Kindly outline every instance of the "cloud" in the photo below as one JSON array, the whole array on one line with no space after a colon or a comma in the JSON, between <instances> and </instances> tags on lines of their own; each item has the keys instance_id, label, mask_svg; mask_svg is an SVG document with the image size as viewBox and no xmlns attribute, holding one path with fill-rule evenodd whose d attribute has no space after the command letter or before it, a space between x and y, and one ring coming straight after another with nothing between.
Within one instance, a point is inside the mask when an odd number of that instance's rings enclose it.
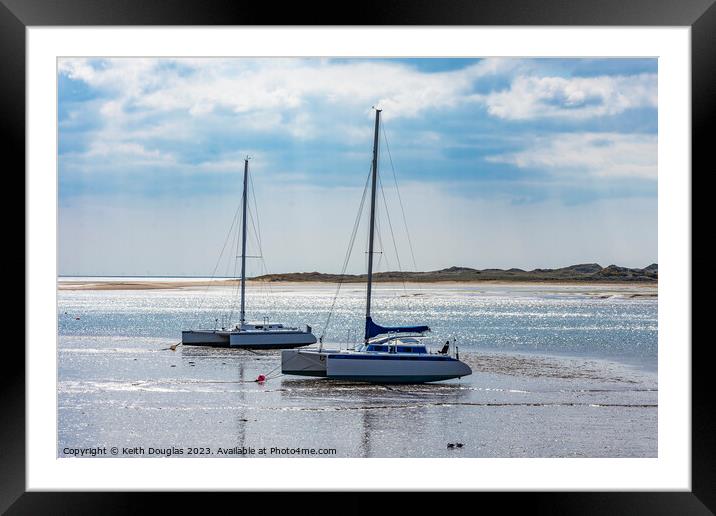
<instances>
[{"instance_id":1,"label":"cloud","mask_svg":"<svg viewBox=\"0 0 716 516\"><path fill-rule=\"evenodd\" d=\"M160 87L169 77L167 73L157 73L162 65L162 60L148 58L102 59L102 60L83 58L59 58L58 63L58 73L66 75L73 80L80 80L93 87L109 91L121 92L123 97L137 96L152 89Z\"/></svg>"},{"instance_id":2,"label":"cloud","mask_svg":"<svg viewBox=\"0 0 716 516\"><path fill-rule=\"evenodd\" d=\"M249 60L211 59L118 59L96 61L85 59L61 59L58 70L73 79L83 81L95 87L117 92L125 103L160 111L182 110L194 115L201 115L217 109L227 109L235 113L259 112L278 109L289 110L301 108L311 97L321 97L331 104L346 102L363 105L366 111L375 103L385 107L392 117L415 116L421 112L438 107L452 105L467 92L474 78L507 67L498 61L486 60L462 69L437 73L424 73L404 64L359 60L335 63L328 60L302 59L255 59Z\"/></svg>"},{"instance_id":3,"label":"cloud","mask_svg":"<svg viewBox=\"0 0 716 516\"><path fill-rule=\"evenodd\" d=\"M560 176L562 190L552 197L571 196L575 185L587 175L605 178L656 178L656 136L628 134L656 130L656 75L642 64L623 59L612 72L602 61L596 69L590 60L566 60L501 58L453 60L447 69L439 60L347 59L233 59L229 58L171 59L70 59L59 60L59 126L61 195L71 196L90 191L105 195L130 191L137 195L215 195L232 173L240 173L246 153L256 157L252 165L277 182L289 178L326 186L359 184L370 162L373 128L370 105L383 106L384 129L389 137L391 154L382 151L386 171L394 164L401 179L448 182L480 181L484 195L512 195L517 189L522 199L546 198L554 183L544 174L524 174L537 168ZM606 182L598 195L613 196Z\"/></svg>"},{"instance_id":4,"label":"cloud","mask_svg":"<svg viewBox=\"0 0 716 516\"><path fill-rule=\"evenodd\" d=\"M295 136L318 136L306 128L311 122L305 109L318 100L328 108L352 106L367 116L372 105L383 108L386 119L413 118L432 110L451 108L480 99L473 95L476 83L483 79L531 70L535 66L521 59L490 58L473 61L462 68L436 72L426 72L404 63L386 59L370 60L360 59L348 60L281 58L258 59L194 58L110 58L106 59L64 58L59 60L58 73L112 95L100 109L108 117L140 110L146 115L179 111L197 118L222 109L241 116L240 121L255 130L268 131L282 128Z\"/></svg>"},{"instance_id":5,"label":"cloud","mask_svg":"<svg viewBox=\"0 0 716 516\"><path fill-rule=\"evenodd\" d=\"M209 161L226 162L225 154L253 145L256 138L270 137L275 141L305 142L322 140L350 147L370 142L370 105L383 106L386 119L414 118L429 111L457 105L468 93L474 78L509 66L488 60L477 62L462 69L435 73L422 72L408 65L387 61L352 60L344 62L313 59L70 59L59 60L59 73L74 81L80 81L96 92L93 103L73 101L68 90L63 97L65 117L60 134L61 149L72 149L72 155L65 162L67 169L78 169L85 161L90 169L99 149L117 148L116 161L124 160L118 172L131 170L132 162L127 162L127 148L160 150L178 165ZM98 122L90 128L79 126L73 120L94 119Z\"/></svg>"},{"instance_id":6,"label":"cloud","mask_svg":"<svg viewBox=\"0 0 716 516\"><path fill-rule=\"evenodd\" d=\"M479 97L485 104L490 115L509 120L523 120L539 118L586 118L618 114L628 109L657 106L657 76L653 74L640 74L633 76L619 76L579 77L573 78L542 76L519 76L514 79L508 89Z\"/></svg>"},{"instance_id":7,"label":"cloud","mask_svg":"<svg viewBox=\"0 0 716 516\"><path fill-rule=\"evenodd\" d=\"M622 113L631 108L656 107L656 74L614 75L571 77L548 75L558 73L546 63L551 61L496 58L466 61L466 67L431 73L408 64L387 59L371 60L291 59L163 58L118 58L104 59L62 58L57 67L60 74L102 93L93 106L102 128L94 131L94 138L105 142L143 139L147 137L190 140L223 115L229 131L277 134L300 140L333 139L345 138L350 143L363 142L363 136L370 128L365 123L373 105L383 108L385 120L413 119L447 111L485 109L489 116L501 120L566 119L583 120ZM77 111L91 107L67 101L66 119L70 121L78 117ZM337 118L348 122L336 123Z\"/></svg>"},{"instance_id":8,"label":"cloud","mask_svg":"<svg viewBox=\"0 0 716 516\"><path fill-rule=\"evenodd\" d=\"M657 135L644 134L594 133L579 133L571 134L565 133L535 138L522 151L490 156L486 158L489 162L511 164L523 169L532 168L551 171L555 173L576 172L604 178L624 178L657 179Z\"/></svg>"}]
</instances>

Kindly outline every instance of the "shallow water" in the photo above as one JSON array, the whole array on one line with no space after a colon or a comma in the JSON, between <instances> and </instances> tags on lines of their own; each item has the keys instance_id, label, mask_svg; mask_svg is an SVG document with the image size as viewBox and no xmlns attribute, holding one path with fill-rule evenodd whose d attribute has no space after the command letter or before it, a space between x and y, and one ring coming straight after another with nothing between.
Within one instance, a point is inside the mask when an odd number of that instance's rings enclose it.
<instances>
[{"instance_id":1,"label":"shallow water","mask_svg":"<svg viewBox=\"0 0 716 516\"><path fill-rule=\"evenodd\" d=\"M93 449L130 457L132 450L143 456L200 456L259 457L263 447L267 456L313 456L310 451L335 457L655 457L657 452L657 299L643 288L602 286L428 285L406 287L379 285L374 300L374 319L382 324L425 323L431 326L434 346L456 336L461 358L471 366L473 374L460 380L413 386L366 385L281 375L261 385L252 381L260 374L277 375L280 369L279 352L254 352L181 346L175 351L165 349L179 340L182 328L213 326L227 319L236 292L230 288L127 291L59 291L58 408L58 456L68 456ZM317 336L322 332L336 285L276 285L248 289L249 316L292 324L311 324ZM352 344L359 334L364 304L364 286L344 284L324 341Z\"/></svg>"}]
</instances>

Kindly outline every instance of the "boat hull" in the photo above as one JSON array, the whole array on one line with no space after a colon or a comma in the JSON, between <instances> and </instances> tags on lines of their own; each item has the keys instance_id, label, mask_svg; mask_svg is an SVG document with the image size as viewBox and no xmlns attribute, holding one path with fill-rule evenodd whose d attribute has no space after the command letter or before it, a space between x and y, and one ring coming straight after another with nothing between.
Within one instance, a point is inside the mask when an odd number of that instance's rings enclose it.
<instances>
[{"instance_id":1,"label":"boat hull","mask_svg":"<svg viewBox=\"0 0 716 516\"><path fill-rule=\"evenodd\" d=\"M305 346L313 344L317 342L316 337L311 333L298 331L294 332L249 331L233 332L230 335L230 347L237 347L259 349L287 349Z\"/></svg>"},{"instance_id":2,"label":"boat hull","mask_svg":"<svg viewBox=\"0 0 716 516\"><path fill-rule=\"evenodd\" d=\"M182 332L182 344L189 345L251 349L288 349L310 345L317 342L316 338L311 332L266 331L234 331L190 330Z\"/></svg>"},{"instance_id":3,"label":"boat hull","mask_svg":"<svg viewBox=\"0 0 716 516\"><path fill-rule=\"evenodd\" d=\"M400 355L385 355L359 356L351 354L335 354L327 357L327 377L345 380L380 383L423 383L447 380L470 375L472 371L466 364L458 360L448 357L433 355L414 355L410 356Z\"/></svg>"},{"instance_id":4,"label":"boat hull","mask_svg":"<svg viewBox=\"0 0 716 516\"><path fill-rule=\"evenodd\" d=\"M318 377L326 377L326 358L328 353L311 350L287 350L282 352L281 357L281 366L283 374Z\"/></svg>"},{"instance_id":5,"label":"boat hull","mask_svg":"<svg viewBox=\"0 0 716 516\"><path fill-rule=\"evenodd\" d=\"M451 357L432 355L396 355L392 356L387 354L361 355L336 351L296 350L282 351L282 374L319 377L351 381L377 383L426 383L459 378L472 374L472 370L464 363Z\"/></svg>"},{"instance_id":6,"label":"boat hull","mask_svg":"<svg viewBox=\"0 0 716 516\"><path fill-rule=\"evenodd\" d=\"M354 375L340 375L336 376L329 376L331 379L365 383L390 384L419 384L435 382L458 378L460 378L455 376L445 376L441 375L433 376L376 376Z\"/></svg>"},{"instance_id":7,"label":"boat hull","mask_svg":"<svg viewBox=\"0 0 716 516\"><path fill-rule=\"evenodd\" d=\"M209 346L218 347L229 347L229 332L224 331L204 330L189 330L187 331L182 331L182 344L185 345Z\"/></svg>"}]
</instances>

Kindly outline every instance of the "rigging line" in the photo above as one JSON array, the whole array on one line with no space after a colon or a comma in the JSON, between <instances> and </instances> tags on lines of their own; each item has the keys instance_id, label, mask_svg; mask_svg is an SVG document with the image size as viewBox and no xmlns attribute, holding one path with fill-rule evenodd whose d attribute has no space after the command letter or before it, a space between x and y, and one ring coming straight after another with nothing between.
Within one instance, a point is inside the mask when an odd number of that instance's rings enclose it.
<instances>
[{"instance_id":1,"label":"rigging line","mask_svg":"<svg viewBox=\"0 0 716 516\"><path fill-rule=\"evenodd\" d=\"M193 320L192 321L192 328L197 320L209 289L214 279L222 258L232 232L239 216L241 205L239 204L232 219L232 222L228 231L218 259L212 272L210 280L207 284L202 294L199 305Z\"/></svg>"},{"instance_id":2,"label":"rigging line","mask_svg":"<svg viewBox=\"0 0 716 516\"><path fill-rule=\"evenodd\" d=\"M235 279L236 254L235 250L239 237L243 220L243 214L241 209L243 201L243 193L238 208L238 215L237 224L232 235L231 245L230 249L234 256L228 255L224 276L226 278L230 278ZM233 263L234 268L233 273L231 268Z\"/></svg>"},{"instance_id":3,"label":"rigging line","mask_svg":"<svg viewBox=\"0 0 716 516\"><path fill-rule=\"evenodd\" d=\"M238 238L238 230L235 242L233 268L232 276L235 280L234 291L233 297L231 298L230 309L226 323L229 327L235 310L241 286L241 280L238 279L239 255L242 238ZM242 222L241 227L244 228L243 213L242 216ZM245 198L242 202L246 202Z\"/></svg>"},{"instance_id":4,"label":"rigging line","mask_svg":"<svg viewBox=\"0 0 716 516\"><path fill-rule=\"evenodd\" d=\"M408 241L412 259L415 272L418 271L416 263L412 244L402 201L398 185L397 178L388 142L387 135L384 122L381 126L390 162L399 203L401 209L402 217Z\"/></svg>"},{"instance_id":5,"label":"rigging line","mask_svg":"<svg viewBox=\"0 0 716 516\"><path fill-rule=\"evenodd\" d=\"M235 310L241 283L241 280L237 276L237 264L238 260L236 257L234 260L234 267L232 273L232 277L235 284L233 287L233 293L230 299L229 305L225 314L226 319L227 320L223 321L222 327L230 327L233 314ZM238 249L235 249L235 257L238 252ZM236 246L238 248L238 241Z\"/></svg>"},{"instance_id":6,"label":"rigging line","mask_svg":"<svg viewBox=\"0 0 716 516\"><path fill-rule=\"evenodd\" d=\"M257 246L259 255L261 258L263 254L260 238L257 234L257 227L255 223L254 222L254 217L252 212L249 208L248 212L249 216L249 220L254 231L254 240Z\"/></svg>"},{"instance_id":7,"label":"rigging line","mask_svg":"<svg viewBox=\"0 0 716 516\"><path fill-rule=\"evenodd\" d=\"M260 223L258 211L258 205L256 200L254 187L253 184L252 174L249 174L248 179L249 177L249 183L251 195L253 202L254 210L256 214L256 225L258 229L257 233L256 233L259 244L259 250L261 247L261 236Z\"/></svg>"},{"instance_id":8,"label":"rigging line","mask_svg":"<svg viewBox=\"0 0 716 516\"><path fill-rule=\"evenodd\" d=\"M242 216L240 212L238 216L237 226L235 230L232 235L230 250L233 252L236 246L239 230L241 225ZM234 265L235 256L232 260L230 253L227 257L226 268L225 266L224 277L227 278L231 278L231 267L233 263Z\"/></svg>"},{"instance_id":9,"label":"rigging line","mask_svg":"<svg viewBox=\"0 0 716 516\"><path fill-rule=\"evenodd\" d=\"M338 285L329 310L326 321L319 340L322 343L323 338L327 332L335 305L337 299L344 279L345 274L355 241L361 218L365 205L365 201L372 170L372 164L366 179L361 200L347 250L344 260L343 266Z\"/></svg>"},{"instance_id":10,"label":"rigging line","mask_svg":"<svg viewBox=\"0 0 716 516\"><path fill-rule=\"evenodd\" d=\"M259 261L257 269L252 269L254 272L252 277L249 277L249 280L261 276L264 272L263 252L260 240L258 236L254 236L252 239L252 245L256 245L257 253L255 256ZM255 221L255 213L249 212L249 219L254 233L257 233L257 227ZM264 282L261 282L256 285L256 289L264 295L268 295ZM248 269L247 271L247 277L248 275Z\"/></svg>"},{"instance_id":11,"label":"rigging line","mask_svg":"<svg viewBox=\"0 0 716 516\"><path fill-rule=\"evenodd\" d=\"M259 230L257 229L258 219L258 215L256 212L256 224L254 221L254 213L250 208L249 204L248 216L249 214L249 220L253 229L253 239L257 246L258 252L258 256L260 260L261 267L259 271L259 275L265 272L267 273L267 269L263 257L263 253L262 246L259 234ZM259 287L264 295L268 298L268 293L266 289L265 282L261 282ZM270 282L267 287L270 289Z\"/></svg>"},{"instance_id":12,"label":"rigging line","mask_svg":"<svg viewBox=\"0 0 716 516\"><path fill-rule=\"evenodd\" d=\"M375 232L377 236L380 251L374 251L374 254L379 254L378 261L375 268L375 273L380 272L380 265L383 260L386 262L386 271L384 272L389 272L391 267L387 252L384 248L382 240L382 234L381 230L382 228L381 219L378 215L378 211L376 210L375 224L376 228Z\"/></svg>"},{"instance_id":13,"label":"rigging line","mask_svg":"<svg viewBox=\"0 0 716 516\"><path fill-rule=\"evenodd\" d=\"M256 214L257 239L259 247L259 252L261 263L263 269L262 274L268 275L269 271L264 255L262 248L261 235L261 229L258 208L258 204L256 200L254 187L253 182L252 176L250 173L249 178L249 183L251 194L253 200L254 210ZM270 282L267 282L268 292L272 294L272 287Z\"/></svg>"},{"instance_id":14,"label":"rigging line","mask_svg":"<svg viewBox=\"0 0 716 516\"><path fill-rule=\"evenodd\" d=\"M248 210L249 220L253 229L253 239L257 246L259 256L263 259L263 254L261 237L260 228L260 222L258 216L258 212L255 199L255 196L253 196L254 204L253 211L250 202L248 206ZM249 183L251 184L251 180Z\"/></svg>"},{"instance_id":15,"label":"rigging line","mask_svg":"<svg viewBox=\"0 0 716 516\"><path fill-rule=\"evenodd\" d=\"M233 299L230 304L230 310L228 314L227 326L231 324L231 319L233 315L235 308L242 280L236 282ZM238 237L238 227L237 229L237 233L235 250L234 255L234 263L233 276L232 276L236 281L237 270L238 264L239 248L240 240ZM246 202L246 199L244 199L244 195L242 193L242 203ZM243 212L241 218L241 226L243 226Z\"/></svg>"},{"instance_id":16,"label":"rigging line","mask_svg":"<svg viewBox=\"0 0 716 516\"><path fill-rule=\"evenodd\" d=\"M379 177L378 184L379 184L386 211L386 216L394 248L396 254L396 258L399 272L402 279L404 290L407 294L407 289L405 279L405 275L403 271L398 252L397 245L392 226L391 220L389 215L387 202L384 191L383 187L382 182Z\"/></svg>"},{"instance_id":17,"label":"rigging line","mask_svg":"<svg viewBox=\"0 0 716 516\"><path fill-rule=\"evenodd\" d=\"M364 210L366 195L368 190L368 186L370 178L370 171L369 171L364 188L361 201L352 232L341 273L336 291L331 304L321 336L321 342L329 327L331 318L334 310L336 301L338 297L344 278L345 274L350 258L360 224L361 216Z\"/></svg>"}]
</instances>

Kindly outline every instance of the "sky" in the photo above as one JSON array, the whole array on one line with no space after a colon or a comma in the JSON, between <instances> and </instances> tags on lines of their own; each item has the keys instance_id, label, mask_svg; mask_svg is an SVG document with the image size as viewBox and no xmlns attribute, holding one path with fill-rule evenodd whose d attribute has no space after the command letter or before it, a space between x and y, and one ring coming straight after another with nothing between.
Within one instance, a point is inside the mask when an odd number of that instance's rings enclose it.
<instances>
[{"instance_id":1,"label":"sky","mask_svg":"<svg viewBox=\"0 0 716 516\"><path fill-rule=\"evenodd\" d=\"M63 58L58 61L58 248L60 275L233 275L235 234L229 232L241 197L244 156L250 156L251 204L249 255L263 255L264 261L249 258L249 274L309 271L340 273L371 165L375 107L383 109L379 172L377 270L433 270L453 266L484 268L549 268L581 263L643 267L657 261L657 59L481 59L179 58ZM365 272L368 233L364 208L347 272Z\"/></svg>"}]
</instances>

